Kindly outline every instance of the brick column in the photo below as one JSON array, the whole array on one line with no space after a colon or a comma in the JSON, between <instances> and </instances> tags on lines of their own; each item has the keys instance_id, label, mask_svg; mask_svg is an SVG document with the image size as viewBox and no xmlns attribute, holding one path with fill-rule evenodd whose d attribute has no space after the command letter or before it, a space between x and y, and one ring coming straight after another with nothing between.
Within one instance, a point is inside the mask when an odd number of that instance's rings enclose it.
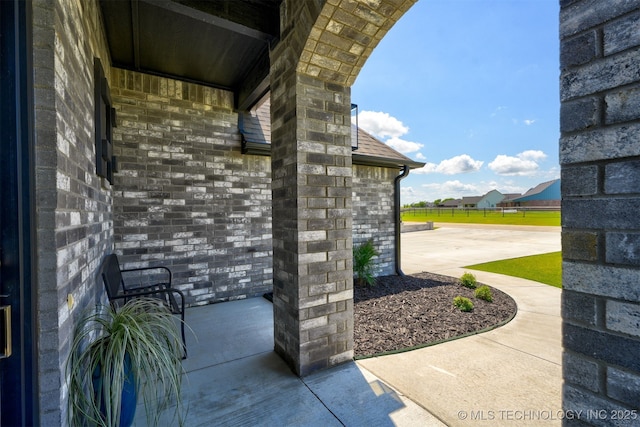
<instances>
[{"instance_id":1,"label":"brick column","mask_svg":"<svg viewBox=\"0 0 640 427\"><path fill-rule=\"evenodd\" d=\"M563 372L563 405L565 410L584 415L581 419L564 419L563 425L605 425L618 414L620 425L637 425L638 421L629 411L636 410L640 401L640 273L640 223L637 216L640 206L640 52L640 2L617 0L602 2L590 0L565 0L561 2L561 121L560 162L562 167L563 279L563 339L564 349Z\"/></svg>"},{"instance_id":2,"label":"brick column","mask_svg":"<svg viewBox=\"0 0 640 427\"><path fill-rule=\"evenodd\" d=\"M316 370L332 366L353 358L352 211L351 207L352 173L350 134L350 88L325 82L315 78L299 74L289 60L287 47L283 44L272 53L272 109L272 154L274 298L275 350L298 375L304 376Z\"/></svg>"}]
</instances>

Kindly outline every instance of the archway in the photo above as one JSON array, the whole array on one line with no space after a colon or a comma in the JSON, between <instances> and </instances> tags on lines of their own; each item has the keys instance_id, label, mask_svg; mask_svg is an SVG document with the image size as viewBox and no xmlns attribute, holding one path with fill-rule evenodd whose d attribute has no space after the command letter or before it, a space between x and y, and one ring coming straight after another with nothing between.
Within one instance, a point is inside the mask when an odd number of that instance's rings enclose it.
<instances>
[{"instance_id":1,"label":"archway","mask_svg":"<svg viewBox=\"0 0 640 427\"><path fill-rule=\"evenodd\" d=\"M353 357L353 296L351 184L351 110L350 87L369 54L388 30L415 2L407 0L396 5L381 1L323 3L285 1L281 8L281 39L271 52L272 133L274 285L274 337L276 350L298 375L302 375L349 360Z\"/></svg>"}]
</instances>

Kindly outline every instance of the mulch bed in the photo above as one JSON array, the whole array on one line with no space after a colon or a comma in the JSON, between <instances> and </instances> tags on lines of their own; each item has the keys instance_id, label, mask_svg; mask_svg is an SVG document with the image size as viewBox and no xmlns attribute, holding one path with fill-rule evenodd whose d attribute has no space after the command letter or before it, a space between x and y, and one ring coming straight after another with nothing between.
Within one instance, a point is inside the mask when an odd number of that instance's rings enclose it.
<instances>
[{"instance_id":1,"label":"mulch bed","mask_svg":"<svg viewBox=\"0 0 640 427\"><path fill-rule=\"evenodd\" d=\"M397 276L388 276L378 277L375 286L354 286L354 343L355 357L359 358L423 346L477 332L503 323L511 319L517 311L516 304L510 296L492 287L493 303L475 298L474 291L461 285L459 279L430 273L420 273L403 277ZM473 312L463 312L453 306L452 299L458 295L470 298L474 304Z\"/></svg>"}]
</instances>

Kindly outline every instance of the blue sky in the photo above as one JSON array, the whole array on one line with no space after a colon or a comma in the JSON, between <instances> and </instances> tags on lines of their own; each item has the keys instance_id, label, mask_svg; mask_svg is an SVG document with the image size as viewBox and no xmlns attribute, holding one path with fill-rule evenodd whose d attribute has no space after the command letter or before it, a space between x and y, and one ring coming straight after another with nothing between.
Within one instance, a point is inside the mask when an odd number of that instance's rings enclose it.
<instances>
[{"instance_id":1,"label":"blue sky","mask_svg":"<svg viewBox=\"0 0 640 427\"><path fill-rule=\"evenodd\" d=\"M386 35L370 56L352 88L352 102L359 105L359 125L382 141L415 160L427 163L424 169L412 171L402 182L402 204L442 198L482 195L494 189L504 193L523 193L540 183L559 178L558 151L559 127L559 57L558 24L559 8L557 0L420 0Z\"/></svg>"}]
</instances>

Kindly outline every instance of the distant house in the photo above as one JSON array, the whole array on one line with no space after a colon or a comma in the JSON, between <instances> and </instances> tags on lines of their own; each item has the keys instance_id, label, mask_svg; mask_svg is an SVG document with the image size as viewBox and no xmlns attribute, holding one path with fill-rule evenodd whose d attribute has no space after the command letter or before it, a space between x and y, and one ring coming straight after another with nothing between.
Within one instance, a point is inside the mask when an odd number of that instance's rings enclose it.
<instances>
[{"instance_id":1,"label":"distant house","mask_svg":"<svg viewBox=\"0 0 640 427\"><path fill-rule=\"evenodd\" d=\"M482 200L482 196L471 196L469 197L463 197L462 200L462 207L465 208L476 208L478 203Z\"/></svg>"},{"instance_id":2,"label":"distant house","mask_svg":"<svg viewBox=\"0 0 640 427\"><path fill-rule=\"evenodd\" d=\"M462 208L463 204L463 200L461 199L450 199L452 200L447 200L439 204L438 207L451 208Z\"/></svg>"},{"instance_id":3,"label":"distant house","mask_svg":"<svg viewBox=\"0 0 640 427\"><path fill-rule=\"evenodd\" d=\"M479 209L494 208L506 197L502 193L496 190L492 190L483 195L481 199L476 206Z\"/></svg>"},{"instance_id":4,"label":"distant house","mask_svg":"<svg viewBox=\"0 0 640 427\"><path fill-rule=\"evenodd\" d=\"M491 190L483 196L477 206L478 209L491 208L495 208L506 196L496 190Z\"/></svg>"},{"instance_id":5,"label":"distant house","mask_svg":"<svg viewBox=\"0 0 640 427\"><path fill-rule=\"evenodd\" d=\"M499 207L507 207L514 206L510 203L512 203L514 199L521 197L523 195L520 193L508 193L504 194L504 199L500 201L497 205Z\"/></svg>"},{"instance_id":6,"label":"distant house","mask_svg":"<svg viewBox=\"0 0 640 427\"><path fill-rule=\"evenodd\" d=\"M499 203L505 199L505 195L496 190L492 190L481 196L462 197L462 208L482 209L493 208L497 207Z\"/></svg>"},{"instance_id":7,"label":"distant house","mask_svg":"<svg viewBox=\"0 0 640 427\"><path fill-rule=\"evenodd\" d=\"M506 199L500 203L500 206L505 207L514 207L525 206L530 207L534 206L539 207L560 207L561 203L560 188L560 179L544 182L529 190L524 194L518 197Z\"/></svg>"}]
</instances>

